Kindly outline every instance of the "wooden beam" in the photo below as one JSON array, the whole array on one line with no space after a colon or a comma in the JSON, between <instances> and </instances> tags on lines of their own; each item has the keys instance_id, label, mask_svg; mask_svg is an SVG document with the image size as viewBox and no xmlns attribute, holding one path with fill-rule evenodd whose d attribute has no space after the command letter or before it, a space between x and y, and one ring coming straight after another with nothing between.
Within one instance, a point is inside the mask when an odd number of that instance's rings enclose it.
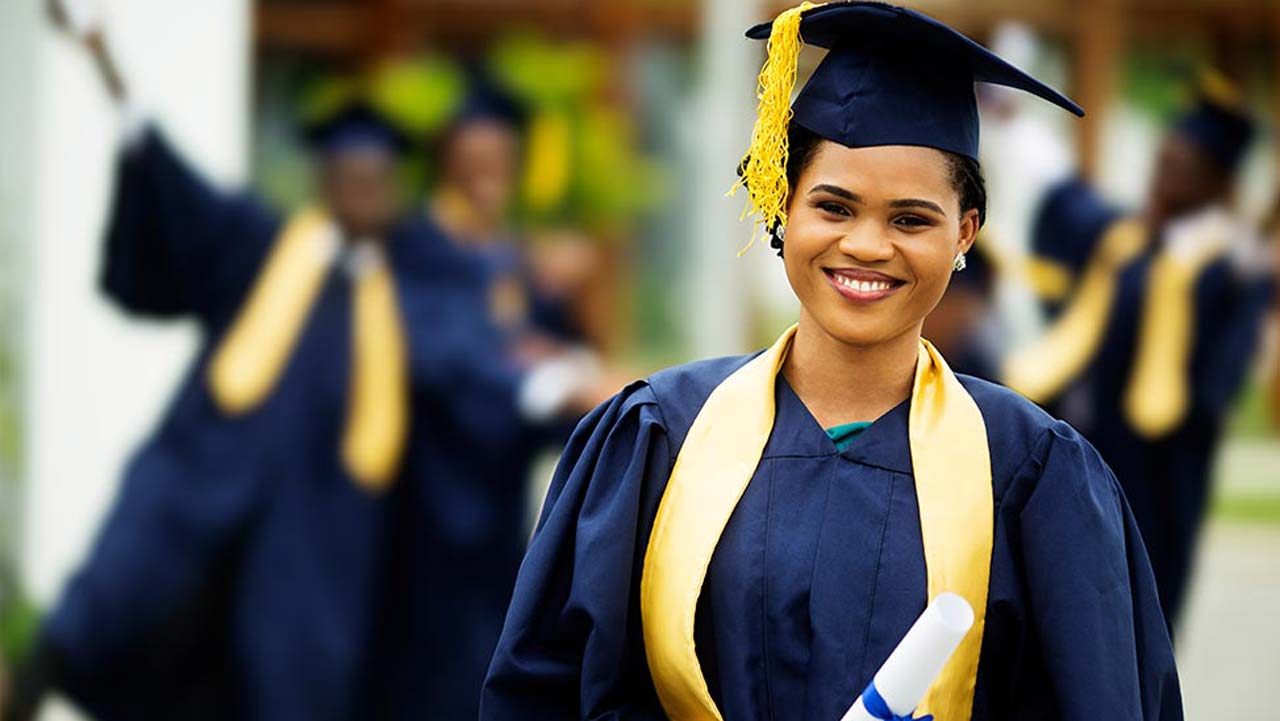
<instances>
[{"instance_id":1,"label":"wooden beam","mask_svg":"<svg viewBox=\"0 0 1280 721\"><path fill-rule=\"evenodd\" d=\"M1280 91L1275 88L1280 85L1280 2L1273 9L1269 26L1271 31L1269 40L1273 55L1272 82L1272 126L1280 124ZM1276 252L1280 255L1280 192L1278 192L1276 202L1277 225L1276 232ZM1272 130L1276 153L1276 167L1280 169L1280 132ZM1280 334L1280 293L1276 293L1277 316L1277 330ZM1278 380L1280 380L1280 357L1277 361ZM1280 415L1280 402L1277 402L1276 412ZM1280 275L1280 262L1277 262L1277 274ZM1276 391L1280 395L1280 387ZM1276 417L1280 422L1280 416Z\"/></svg>"},{"instance_id":2,"label":"wooden beam","mask_svg":"<svg viewBox=\"0 0 1280 721\"><path fill-rule=\"evenodd\" d=\"M428 41L452 50L470 50L510 28L531 27L551 35L590 37L616 42L620 38L660 37L685 42L694 41L702 20L698 3L663 0L539 0L533 3L510 0L335 0L323 3L282 0L259 0L256 4L258 42L261 47L356 55L383 49L393 53ZM1266 38L1276 6L1271 0L1220 0L1210 3L1187 0L1126 0L1127 33L1133 37L1204 39L1211 24L1231 38ZM1003 20L1018 20L1049 36L1082 39L1080 29L1097 0L1056 0L1041 2L1018 0L990 0L966 3L960 0L905 0L909 5L938 18L971 35L981 37ZM790 0L774 0L758 20L766 19L795 3ZM1090 32L1108 33L1107 29L1090 28Z\"/></svg>"},{"instance_id":3,"label":"wooden beam","mask_svg":"<svg viewBox=\"0 0 1280 721\"><path fill-rule=\"evenodd\" d=\"M410 0L368 0L368 35L366 43L367 56L364 60L367 65L381 58L404 53L412 47L414 36L413 29L408 22L411 6Z\"/></svg>"},{"instance_id":4,"label":"wooden beam","mask_svg":"<svg viewBox=\"0 0 1280 721\"><path fill-rule=\"evenodd\" d=\"M1076 125L1079 167L1086 178L1095 178L1101 149L1102 132L1107 110L1112 99L1125 32L1125 13L1124 0L1081 0L1075 36L1073 66L1073 97L1086 109L1087 115Z\"/></svg>"},{"instance_id":5,"label":"wooden beam","mask_svg":"<svg viewBox=\"0 0 1280 721\"><path fill-rule=\"evenodd\" d=\"M256 4L255 20L257 41L260 48L273 49L302 50L345 55L360 52L368 36L368 10L361 6L335 3L315 4L275 3L260 2Z\"/></svg>"}]
</instances>

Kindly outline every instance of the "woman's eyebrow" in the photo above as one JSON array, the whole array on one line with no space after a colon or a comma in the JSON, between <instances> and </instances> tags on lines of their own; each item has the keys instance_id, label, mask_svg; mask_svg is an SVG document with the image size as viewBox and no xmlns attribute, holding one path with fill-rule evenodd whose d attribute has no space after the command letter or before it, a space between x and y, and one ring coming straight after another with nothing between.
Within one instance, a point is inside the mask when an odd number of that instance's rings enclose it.
<instances>
[{"instance_id":1,"label":"woman's eyebrow","mask_svg":"<svg viewBox=\"0 0 1280 721\"><path fill-rule=\"evenodd\" d=\"M927 200L921 199L908 198L891 201L889 205L893 208L917 208L930 210L939 214L945 217L946 213L940 206L933 202Z\"/></svg>"},{"instance_id":2,"label":"woman's eyebrow","mask_svg":"<svg viewBox=\"0 0 1280 721\"><path fill-rule=\"evenodd\" d=\"M825 192L856 203L863 203L862 198L854 193L841 187L829 184L819 184L812 187L808 192L810 194L821 192Z\"/></svg>"}]
</instances>

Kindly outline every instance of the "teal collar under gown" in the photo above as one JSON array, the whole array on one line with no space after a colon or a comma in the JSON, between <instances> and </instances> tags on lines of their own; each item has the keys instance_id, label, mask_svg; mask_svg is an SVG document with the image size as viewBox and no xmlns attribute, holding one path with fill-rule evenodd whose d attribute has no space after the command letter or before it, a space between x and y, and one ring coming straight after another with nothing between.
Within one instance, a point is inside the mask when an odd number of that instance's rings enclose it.
<instances>
[{"instance_id":1,"label":"teal collar under gown","mask_svg":"<svg viewBox=\"0 0 1280 721\"><path fill-rule=\"evenodd\" d=\"M825 432L839 451L843 451L853 444L864 431L873 424L869 421L857 421L826 428Z\"/></svg>"},{"instance_id":2,"label":"teal collar under gown","mask_svg":"<svg viewBox=\"0 0 1280 721\"><path fill-rule=\"evenodd\" d=\"M201 350L163 418L129 463L119 494L86 559L54 607L41 640L57 662L56 686L99 719L304 719L410 718L471 719L526 538L522 532L523 478L506 475L506 454L519 454L533 432L520 421L514 405L518 373L505 365L496 333L487 325L481 279L429 226L407 221L390 236L389 256L407 337L412 398L410 438L395 485L387 495L373 496L358 488L339 461L339 440L347 409L351 338L351 283L339 262L327 277L279 382L260 409L231 420L214 407L205 382L205 360L241 303L283 222L252 199L210 189L153 129L121 158L105 254L102 288L124 309L140 315L195 318L204 333Z\"/></svg>"},{"instance_id":3,"label":"teal collar under gown","mask_svg":"<svg viewBox=\"0 0 1280 721\"><path fill-rule=\"evenodd\" d=\"M700 665L720 711L731 721L774 719L838 720L926 605L926 577L908 439L906 402L881 417L841 451L781 377L776 387L777 417L762 460L720 539L698 602L695 637ZM986 421L994 481L994 541L985 634L973 714L974 721L1133 719L1171 721L1182 718L1173 654L1146 556L1120 489L1092 447L1075 432L1002 387L961 375ZM682 365L636 383L584 419L564 452L520 575L482 698L482 720L663 719L646 663L639 610L640 572L653 519L674 460L696 413L713 388L747 359L739 357Z\"/></svg>"}]
</instances>

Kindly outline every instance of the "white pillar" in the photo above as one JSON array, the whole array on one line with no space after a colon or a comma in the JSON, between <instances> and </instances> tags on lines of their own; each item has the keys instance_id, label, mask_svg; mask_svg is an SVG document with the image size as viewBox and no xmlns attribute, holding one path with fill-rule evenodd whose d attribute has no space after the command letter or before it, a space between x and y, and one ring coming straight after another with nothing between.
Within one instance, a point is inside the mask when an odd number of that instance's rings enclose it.
<instances>
[{"instance_id":1,"label":"white pillar","mask_svg":"<svg viewBox=\"0 0 1280 721\"><path fill-rule=\"evenodd\" d=\"M751 225L738 219L746 203L745 189L730 198L723 197L735 178L736 167L748 145L754 121L756 79L763 56L763 44L745 39L745 30L762 17L762 0L704 0L698 89L695 93L697 126L692 150L697 155L692 243L689 252L694 271L689 274L688 315L693 336L688 344L696 358L742 352L749 342L747 312L752 304L751 261L735 254L750 239ZM765 252L757 247L752 254Z\"/></svg>"},{"instance_id":2,"label":"white pillar","mask_svg":"<svg viewBox=\"0 0 1280 721\"><path fill-rule=\"evenodd\" d=\"M0 12L0 27L33 38L17 71L33 77L20 98L6 98L6 122L24 128L20 141L6 132L5 143L24 143L25 184L3 203L30 209L24 218L25 393L25 494L22 562L26 586L39 603L50 603L86 550L119 482L123 462L156 422L194 350L194 327L188 324L155 324L125 317L106 303L97 289L103 223L110 192L118 121L86 53L47 25L35 2L8 2ZM247 164L250 17L248 0L102 0L107 32L122 71L141 102L196 166L220 182L242 182Z\"/></svg>"}]
</instances>

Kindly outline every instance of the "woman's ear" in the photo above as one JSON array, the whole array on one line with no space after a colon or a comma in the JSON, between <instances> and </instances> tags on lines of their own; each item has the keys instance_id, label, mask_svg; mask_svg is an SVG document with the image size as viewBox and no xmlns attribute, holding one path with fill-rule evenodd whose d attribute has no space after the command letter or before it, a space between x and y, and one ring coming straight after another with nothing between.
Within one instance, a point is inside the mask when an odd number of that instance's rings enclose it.
<instances>
[{"instance_id":1,"label":"woman's ear","mask_svg":"<svg viewBox=\"0 0 1280 721\"><path fill-rule=\"evenodd\" d=\"M970 250L976 239L979 230L980 222L980 215L978 209L972 208L963 213L960 219L960 232L957 247L957 254L962 253L966 253Z\"/></svg>"}]
</instances>

